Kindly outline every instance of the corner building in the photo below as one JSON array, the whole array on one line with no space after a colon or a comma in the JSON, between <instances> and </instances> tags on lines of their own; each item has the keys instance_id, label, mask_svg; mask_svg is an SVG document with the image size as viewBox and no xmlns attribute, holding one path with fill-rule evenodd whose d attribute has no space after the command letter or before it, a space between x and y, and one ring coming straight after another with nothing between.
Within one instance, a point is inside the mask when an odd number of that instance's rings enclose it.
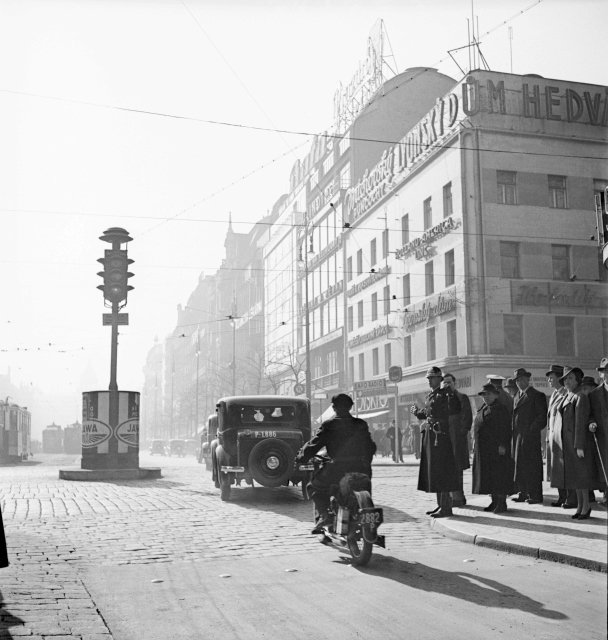
<instances>
[{"instance_id":1,"label":"corner building","mask_svg":"<svg viewBox=\"0 0 608 640\"><path fill-rule=\"evenodd\" d=\"M486 71L473 71L451 89L396 144L385 148L379 161L345 192L344 211L351 226L346 235L346 361L351 388L377 388L367 396L367 409L384 407L394 414L390 401L396 396L399 424L409 423L409 403L422 400L428 388L424 372L433 364L455 374L460 390L473 396L490 373L509 376L516 367L524 366L533 373L533 385L548 393L544 373L552 361L578 366L593 375L599 354L608 352L608 289L596 242L595 195L603 193L608 183L607 142L608 132L608 88L601 86ZM392 387L384 385L390 365L401 365L404 378Z\"/></svg>"}]
</instances>

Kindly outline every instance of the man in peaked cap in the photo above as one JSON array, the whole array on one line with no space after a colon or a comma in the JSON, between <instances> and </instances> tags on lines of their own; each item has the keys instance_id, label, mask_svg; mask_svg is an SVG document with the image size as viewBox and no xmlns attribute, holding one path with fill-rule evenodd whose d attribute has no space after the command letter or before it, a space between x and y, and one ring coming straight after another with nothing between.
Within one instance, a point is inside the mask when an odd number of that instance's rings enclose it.
<instances>
[{"instance_id":1,"label":"man in peaked cap","mask_svg":"<svg viewBox=\"0 0 608 640\"><path fill-rule=\"evenodd\" d=\"M530 384L531 373L524 368L519 368L512 374L519 390L514 399L512 422L513 435L512 444L512 454L515 464L514 480L519 493L513 500L519 502L525 501L531 504L542 504L543 499L542 488L543 469L541 439L541 432L547 422L547 402L545 394L535 389Z\"/></svg>"},{"instance_id":2,"label":"man in peaked cap","mask_svg":"<svg viewBox=\"0 0 608 640\"><path fill-rule=\"evenodd\" d=\"M427 369L426 378L431 389L426 398L424 407L420 408L416 405L411 405L410 410L418 419L425 421L417 490L437 493L437 508L427 513L433 517L444 517L452 515L452 499L450 493L459 489L458 470L450 436L449 417L459 414L461 410L460 402L450 389L441 388L442 370L435 366Z\"/></svg>"},{"instance_id":3,"label":"man in peaked cap","mask_svg":"<svg viewBox=\"0 0 608 640\"><path fill-rule=\"evenodd\" d=\"M510 416L512 415L513 407L513 398L504 390L503 385L505 381L505 377L495 374L489 374L485 377L487 377L489 383L493 384L496 388L498 392L498 397L496 401L500 404L506 408Z\"/></svg>"},{"instance_id":4,"label":"man in peaked cap","mask_svg":"<svg viewBox=\"0 0 608 640\"><path fill-rule=\"evenodd\" d=\"M593 435L594 443L596 447L595 456L597 464L599 485L604 493L603 504L606 504L608 480L606 474L608 467L608 357L603 357L597 370L600 378L600 385L589 393L590 412L589 429Z\"/></svg>"}]
</instances>

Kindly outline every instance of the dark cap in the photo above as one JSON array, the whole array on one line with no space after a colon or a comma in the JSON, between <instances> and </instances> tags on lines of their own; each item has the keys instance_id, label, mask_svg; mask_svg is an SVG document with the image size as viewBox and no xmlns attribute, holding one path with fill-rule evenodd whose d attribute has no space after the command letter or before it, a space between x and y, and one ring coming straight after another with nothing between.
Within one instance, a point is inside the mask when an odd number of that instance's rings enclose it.
<instances>
[{"instance_id":1,"label":"dark cap","mask_svg":"<svg viewBox=\"0 0 608 640\"><path fill-rule=\"evenodd\" d=\"M571 373L578 374L578 376L582 379L584 376L584 372L578 367L571 367L567 365L565 365L563 374L560 378L560 382L562 382L563 383L565 378Z\"/></svg>"},{"instance_id":2,"label":"dark cap","mask_svg":"<svg viewBox=\"0 0 608 640\"><path fill-rule=\"evenodd\" d=\"M549 370L547 371L545 375L548 376L552 373L556 374L559 377L563 376L564 368L562 365L553 364L549 366Z\"/></svg>"},{"instance_id":3,"label":"dark cap","mask_svg":"<svg viewBox=\"0 0 608 640\"><path fill-rule=\"evenodd\" d=\"M599 367L597 367L597 371L605 371L608 366L608 357L603 357L601 360Z\"/></svg>"},{"instance_id":4,"label":"dark cap","mask_svg":"<svg viewBox=\"0 0 608 640\"><path fill-rule=\"evenodd\" d=\"M524 368L519 368L514 371L513 375L513 379L516 380L520 377L531 377L532 374Z\"/></svg>"},{"instance_id":5,"label":"dark cap","mask_svg":"<svg viewBox=\"0 0 608 640\"><path fill-rule=\"evenodd\" d=\"M426 378L433 377L443 377L443 375L441 369L435 366L433 366L427 370L426 377Z\"/></svg>"},{"instance_id":6,"label":"dark cap","mask_svg":"<svg viewBox=\"0 0 608 640\"><path fill-rule=\"evenodd\" d=\"M581 385L585 385L594 387L598 386L596 381L593 377L589 376L584 376L581 381Z\"/></svg>"},{"instance_id":7,"label":"dark cap","mask_svg":"<svg viewBox=\"0 0 608 640\"><path fill-rule=\"evenodd\" d=\"M333 396L331 400L332 405L340 406L344 406L350 409L354 403L353 399L349 395L342 393L340 393Z\"/></svg>"},{"instance_id":8,"label":"dark cap","mask_svg":"<svg viewBox=\"0 0 608 640\"><path fill-rule=\"evenodd\" d=\"M484 384L482 388L478 393L478 395L484 395L488 393L492 393L496 395L499 395L499 391L495 385L491 383L487 382L489 383Z\"/></svg>"}]
</instances>

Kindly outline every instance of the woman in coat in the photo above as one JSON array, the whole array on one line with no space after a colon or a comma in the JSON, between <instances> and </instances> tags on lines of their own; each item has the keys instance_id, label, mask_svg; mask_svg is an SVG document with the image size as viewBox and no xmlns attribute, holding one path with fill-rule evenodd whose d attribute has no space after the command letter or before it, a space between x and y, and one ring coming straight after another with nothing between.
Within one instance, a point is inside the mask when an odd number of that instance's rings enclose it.
<instances>
[{"instance_id":1,"label":"woman in coat","mask_svg":"<svg viewBox=\"0 0 608 640\"><path fill-rule=\"evenodd\" d=\"M491 494L491 504L483 510L501 514L507 510L506 498L513 490L513 469L510 455L511 437L511 420L508 410L497 401L499 393L492 383L486 383L478 395L482 396L484 403L477 412L473 424L475 443L473 458L473 480L472 493L477 494Z\"/></svg>"},{"instance_id":2,"label":"woman in coat","mask_svg":"<svg viewBox=\"0 0 608 640\"><path fill-rule=\"evenodd\" d=\"M566 489L572 489L576 491L577 501L577 509L572 519L586 519L590 518L589 490L595 486L595 474L592 436L588 429L589 419L589 399L582 391L580 387L584 372L578 367L565 367L564 374L560 379L568 391L559 409L562 425L561 429L563 447L564 485Z\"/></svg>"}]
</instances>

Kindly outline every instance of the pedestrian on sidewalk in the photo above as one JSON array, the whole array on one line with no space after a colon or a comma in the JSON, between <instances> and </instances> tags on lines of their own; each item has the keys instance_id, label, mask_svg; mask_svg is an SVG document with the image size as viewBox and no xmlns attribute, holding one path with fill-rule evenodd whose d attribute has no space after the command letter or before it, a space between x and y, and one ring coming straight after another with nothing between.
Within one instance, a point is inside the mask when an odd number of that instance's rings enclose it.
<instances>
[{"instance_id":1,"label":"pedestrian on sidewalk","mask_svg":"<svg viewBox=\"0 0 608 640\"><path fill-rule=\"evenodd\" d=\"M559 410L562 420L562 434L564 458L564 480L566 488L575 490L577 498L577 509L572 519L586 519L590 517L591 509L589 501L589 490L593 488L595 481L595 476L592 435L588 428L590 411L588 398L582 391L580 387L584 374L580 368L566 366L561 381L567 389L567 394Z\"/></svg>"},{"instance_id":2,"label":"pedestrian on sidewalk","mask_svg":"<svg viewBox=\"0 0 608 640\"><path fill-rule=\"evenodd\" d=\"M395 421L393 419L386 433L386 436L390 442L390 445L392 453L393 462L403 462L403 435L400 429L395 427ZM397 439L395 436L395 431L397 431Z\"/></svg>"},{"instance_id":3,"label":"pedestrian on sidewalk","mask_svg":"<svg viewBox=\"0 0 608 640\"><path fill-rule=\"evenodd\" d=\"M411 413L421 420L425 420L425 427L422 439L422 449L417 490L437 493L438 508L426 513L434 518L452 516L452 499L450 493L459 488L457 468L449 433L449 416L458 414L461 410L460 403L457 397L447 389L441 389L442 370L435 366L428 369L426 376L431 390L426 397L424 409L414 404L410 408Z\"/></svg>"},{"instance_id":4,"label":"pedestrian on sidewalk","mask_svg":"<svg viewBox=\"0 0 608 640\"><path fill-rule=\"evenodd\" d=\"M513 413L514 395L509 394L503 387L505 381L505 377L495 374L488 374L486 377L489 383L493 384L496 388L498 392L498 402L504 406L508 411L510 416Z\"/></svg>"},{"instance_id":5,"label":"pedestrian on sidewalk","mask_svg":"<svg viewBox=\"0 0 608 640\"><path fill-rule=\"evenodd\" d=\"M546 478L550 485L558 490L558 500L551 503L552 506L565 508L576 507L576 493L572 490L568 491L565 487L564 478L564 458L562 436L562 420L559 410L563 401L568 394L560 379L564 372L563 365L553 364L546 373L547 380L549 387L553 390L548 403L547 418L547 455Z\"/></svg>"},{"instance_id":6,"label":"pedestrian on sidewalk","mask_svg":"<svg viewBox=\"0 0 608 640\"><path fill-rule=\"evenodd\" d=\"M512 492L513 482L513 471L510 453L511 441L511 428L510 417L506 408L498 402L498 391L492 383L486 383L478 394L482 397L484 403L477 412L474 420L473 427L475 434L475 445L473 461L473 470L472 493L477 494L491 494L491 503L483 510L497 513L504 513L507 509L506 497Z\"/></svg>"},{"instance_id":7,"label":"pedestrian on sidewalk","mask_svg":"<svg viewBox=\"0 0 608 640\"><path fill-rule=\"evenodd\" d=\"M8 567L9 563L6 542L4 529L2 515L0 508L0 568Z\"/></svg>"},{"instance_id":8,"label":"pedestrian on sidewalk","mask_svg":"<svg viewBox=\"0 0 608 640\"><path fill-rule=\"evenodd\" d=\"M518 494L513 500L517 502L525 501L531 504L542 504L543 500L542 488L543 468L541 440L541 433L547 422L547 403L545 394L537 390L530 385L531 373L524 368L518 368L513 374L518 390L514 399L512 421L512 456L515 464L514 479Z\"/></svg>"},{"instance_id":9,"label":"pedestrian on sidewalk","mask_svg":"<svg viewBox=\"0 0 608 640\"><path fill-rule=\"evenodd\" d=\"M451 493L452 501L452 506L460 507L466 505L466 499L463 489L463 471L470 468L470 462L468 442L473 418L470 401L468 397L456 389L456 379L454 375L450 373L446 373L443 378L442 385L454 394L460 402L461 408L461 412L449 417L450 427L450 435L452 446L458 469L459 489Z\"/></svg>"},{"instance_id":10,"label":"pedestrian on sidewalk","mask_svg":"<svg viewBox=\"0 0 608 640\"><path fill-rule=\"evenodd\" d=\"M600 385L590 392L588 397L590 405L590 418L589 429L592 435L594 447L594 455L598 478L598 485L604 492L603 504L607 505L607 489L608 481L606 474L608 467L608 366L608 357L603 357L597 370L600 378Z\"/></svg>"}]
</instances>

